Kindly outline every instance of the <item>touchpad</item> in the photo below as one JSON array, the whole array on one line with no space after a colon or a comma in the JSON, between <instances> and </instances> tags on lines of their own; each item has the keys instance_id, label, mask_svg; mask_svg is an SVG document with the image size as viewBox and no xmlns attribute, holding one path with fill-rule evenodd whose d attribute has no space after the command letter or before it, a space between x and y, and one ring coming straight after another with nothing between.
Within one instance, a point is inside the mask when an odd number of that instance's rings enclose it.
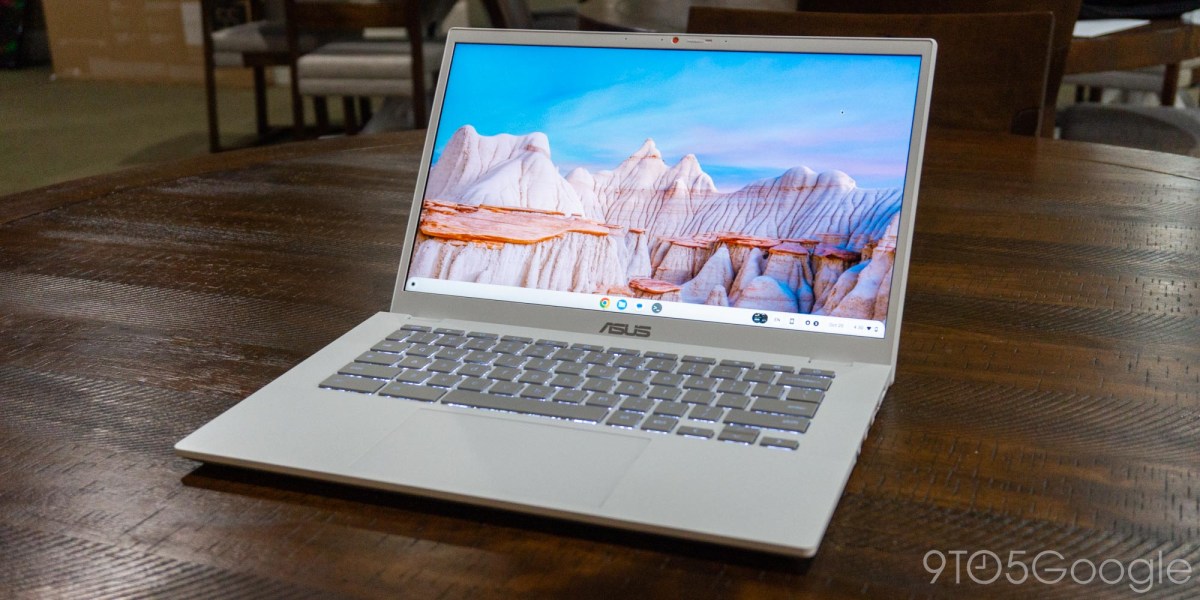
<instances>
[{"instance_id":1,"label":"touchpad","mask_svg":"<svg viewBox=\"0 0 1200 600\"><path fill-rule=\"evenodd\" d=\"M599 507L650 440L614 432L581 430L563 426L522 422L493 416L423 410L407 420L351 466L351 475L392 483L454 493L536 504Z\"/></svg>"}]
</instances>

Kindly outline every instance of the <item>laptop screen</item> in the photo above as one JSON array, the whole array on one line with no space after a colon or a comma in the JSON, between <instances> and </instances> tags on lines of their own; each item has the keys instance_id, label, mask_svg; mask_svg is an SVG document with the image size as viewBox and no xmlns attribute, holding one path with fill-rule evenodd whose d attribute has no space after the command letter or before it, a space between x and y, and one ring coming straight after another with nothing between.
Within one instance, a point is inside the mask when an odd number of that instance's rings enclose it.
<instances>
[{"instance_id":1,"label":"laptop screen","mask_svg":"<svg viewBox=\"0 0 1200 600\"><path fill-rule=\"evenodd\" d=\"M410 291L641 315L883 338L918 87L920 56L763 52L458 43L453 48L418 227L405 287Z\"/></svg>"}]
</instances>

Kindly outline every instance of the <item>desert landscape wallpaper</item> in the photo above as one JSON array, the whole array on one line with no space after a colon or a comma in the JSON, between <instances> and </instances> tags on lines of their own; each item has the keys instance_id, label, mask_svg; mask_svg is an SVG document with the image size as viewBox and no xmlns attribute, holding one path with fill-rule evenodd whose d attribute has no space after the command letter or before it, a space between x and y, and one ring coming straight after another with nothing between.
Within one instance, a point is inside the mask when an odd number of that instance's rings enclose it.
<instances>
[{"instance_id":1,"label":"desert landscape wallpaper","mask_svg":"<svg viewBox=\"0 0 1200 600\"><path fill-rule=\"evenodd\" d=\"M916 65L896 57L878 57L880 64L853 64L842 57L709 52L702 62L680 51L571 48L555 52L555 60L521 54L545 49L484 46L456 51L423 206L409 276L797 313L880 320L886 317L910 131L894 124L911 125L914 98L896 94L896 78L909 78L915 96ZM630 52L628 70L614 70L596 52ZM794 79L795 91L772 86L761 85L765 76ZM494 73L497 58L515 66L512 72Z\"/></svg>"}]
</instances>

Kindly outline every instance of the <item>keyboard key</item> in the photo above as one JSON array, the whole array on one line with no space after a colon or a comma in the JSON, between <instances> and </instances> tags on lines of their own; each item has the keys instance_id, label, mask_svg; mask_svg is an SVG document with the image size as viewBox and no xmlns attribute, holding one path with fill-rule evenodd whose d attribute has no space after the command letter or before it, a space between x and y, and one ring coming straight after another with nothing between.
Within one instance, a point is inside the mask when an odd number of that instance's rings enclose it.
<instances>
[{"instance_id":1,"label":"keyboard key","mask_svg":"<svg viewBox=\"0 0 1200 600\"><path fill-rule=\"evenodd\" d=\"M432 362L427 368L427 370L437 373L452 373L462 366L460 363L452 360L444 360L440 359Z\"/></svg>"},{"instance_id":2,"label":"keyboard key","mask_svg":"<svg viewBox=\"0 0 1200 600\"><path fill-rule=\"evenodd\" d=\"M495 345L495 340L485 339L476 339L472 339L461 347L469 350L488 351Z\"/></svg>"},{"instance_id":3,"label":"keyboard key","mask_svg":"<svg viewBox=\"0 0 1200 600\"><path fill-rule=\"evenodd\" d=\"M552 346L558 348L564 348L570 345L566 342L554 340L540 339L535 342L539 345Z\"/></svg>"},{"instance_id":4,"label":"keyboard key","mask_svg":"<svg viewBox=\"0 0 1200 600\"><path fill-rule=\"evenodd\" d=\"M462 381L457 387L461 390L473 391L480 392L485 390L495 383L491 380L478 377L471 377Z\"/></svg>"},{"instance_id":5,"label":"keyboard key","mask_svg":"<svg viewBox=\"0 0 1200 600\"><path fill-rule=\"evenodd\" d=\"M439 373L429 378L425 383L426 385L446 388L455 387L466 378L448 373Z\"/></svg>"},{"instance_id":6,"label":"keyboard key","mask_svg":"<svg viewBox=\"0 0 1200 600\"><path fill-rule=\"evenodd\" d=\"M558 389L556 393L553 395L552 400L560 402L564 402L574 404L578 404L583 402L588 397L588 393L582 390L576 389Z\"/></svg>"},{"instance_id":7,"label":"keyboard key","mask_svg":"<svg viewBox=\"0 0 1200 600\"><path fill-rule=\"evenodd\" d=\"M683 362L697 363L709 365L714 365L718 362L713 358L696 356L692 356L688 355L690 356L685 356L680 359Z\"/></svg>"},{"instance_id":8,"label":"keyboard key","mask_svg":"<svg viewBox=\"0 0 1200 600\"><path fill-rule=\"evenodd\" d=\"M523 373L520 370L508 367L494 367L487 373L487 378L499 381L512 381Z\"/></svg>"},{"instance_id":9,"label":"keyboard key","mask_svg":"<svg viewBox=\"0 0 1200 600\"><path fill-rule=\"evenodd\" d=\"M440 334L428 332L422 333L414 333L409 336L406 341L416 344L428 344L440 338Z\"/></svg>"},{"instance_id":10,"label":"keyboard key","mask_svg":"<svg viewBox=\"0 0 1200 600\"><path fill-rule=\"evenodd\" d=\"M444 335L435 341L433 345L450 348L458 348L464 344L469 340L465 336L457 335Z\"/></svg>"},{"instance_id":11,"label":"keyboard key","mask_svg":"<svg viewBox=\"0 0 1200 600\"><path fill-rule=\"evenodd\" d=\"M380 395L429 402L435 401L447 392L443 389L402 383L390 383L380 391Z\"/></svg>"},{"instance_id":12,"label":"keyboard key","mask_svg":"<svg viewBox=\"0 0 1200 600\"><path fill-rule=\"evenodd\" d=\"M556 392L555 388L541 385L529 385L520 392L520 397L529 398L540 400L547 400Z\"/></svg>"},{"instance_id":13,"label":"keyboard key","mask_svg":"<svg viewBox=\"0 0 1200 600\"><path fill-rule=\"evenodd\" d=\"M431 363L432 359L426 357L414 356L406 356L398 361L395 366L410 369L422 369Z\"/></svg>"},{"instance_id":14,"label":"keyboard key","mask_svg":"<svg viewBox=\"0 0 1200 600\"><path fill-rule=\"evenodd\" d=\"M508 335L504 335L506 336L501 337L501 341L506 342L511 342L525 345L535 342L532 338L528 337Z\"/></svg>"},{"instance_id":15,"label":"keyboard key","mask_svg":"<svg viewBox=\"0 0 1200 600\"><path fill-rule=\"evenodd\" d=\"M752 369L756 366L753 362L733 360L726 359L719 362L719 366L724 367L731 367L743 369Z\"/></svg>"},{"instance_id":16,"label":"keyboard key","mask_svg":"<svg viewBox=\"0 0 1200 600\"><path fill-rule=\"evenodd\" d=\"M446 360L453 360L457 361L461 359L470 352L470 350L458 348L444 348L434 355L434 358Z\"/></svg>"},{"instance_id":17,"label":"keyboard key","mask_svg":"<svg viewBox=\"0 0 1200 600\"><path fill-rule=\"evenodd\" d=\"M496 381L488 390L489 394L494 394L514 396L520 393L521 390L525 387L524 384L506 381Z\"/></svg>"},{"instance_id":18,"label":"keyboard key","mask_svg":"<svg viewBox=\"0 0 1200 600\"><path fill-rule=\"evenodd\" d=\"M323 388L365 393L373 393L381 388L385 383L383 380L354 377L345 375L334 375L327 378L318 385Z\"/></svg>"},{"instance_id":19,"label":"keyboard key","mask_svg":"<svg viewBox=\"0 0 1200 600\"><path fill-rule=\"evenodd\" d=\"M555 376L550 373L542 371L527 371L517 378L518 382L537 385L541 385L546 383Z\"/></svg>"},{"instance_id":20,"label":"keyboard key","mask_svg":"<svg viewBox=\"0 0 1200 600\"><path fill-rule=\"evenodd\" d=\"M688 416L688 418L695 420L717 422L723 417L725 410L721 408L708 406L694 406Z\"/></svg>"},{"instance_id":21,"label":"keyboard key","mask_svg":"<svg viewBox=\"0 0 1200 600\"><path fill-rule=\"evenodd\" d=\"M651 399L672 401L677 399L682 394L682 390L672 387L660 386L656 386L651 389L647 395Z\"/></svg>"},{"instance_id":22,"label":"keyboard key","mask_svg":"<svg viewBox=\"0 0 1200 600\"><path fill-rule=\"evenodd\" d=\"M644 357L655 359L665 359L669 360L674 361L678 359L678 355L670 353L659 352L655 351L648 351L644 353Z\"/></svg>"},{"instance_id":23,"label":"keyboard key","mask_svg":"<svg viewBox=\"0 0 1200 600\"><path fill-rule=\"evenodd\" d=\"M772 413L793 416L811 418L814 416L819 405L807 402L793 402L764 398L760 398L755 400L751 410L758 412Z\"/></svg>"},{"instance_id":24,"label":"keyboard key","mask_svg":"<svg viewBox=\"0 0 1200 600\"><path fill-rule=\"evenodd\" d=\"M614 354L625 356L640 356L641 352L635 349L613 347L608 349L607 352Z\"/></svg>"},{"instance_id":25,"label":"keyboard key","mask_svg":"<svg viewBox=\"0 0 1200 600\"><path fill-rule=\"evenodd\" d=\"M757 430L737 427L725 427L719 436L717 440L736 442L746 444L753 444L757 438L759 434Z\"/></svg>"},{"instance_id":26,"label":"keyboard key","mask_svg":"<svg viewBox=\"0 0 1200 600\"><path fill-rule=\"evenodd\" d=\"M575 405L553 402L548 402L515 397L498 396L460 390L454 390L447 393L442 399L442 403L446 404L505 411L579 421L598 422L607 415L608 410L602 407Z\"/></svg>"},{"instance_id":27,"label":"keyboard key","mask_svg":"<svg viewBox=\"0 0 1200 600\"><path fill-rule=\"evenodd\" d=\"M755 369L746 372L742 377L742 381L754 383L772 383L776 379L777 372L759 369Z\"/></svg>"},{"instance_id":28,"label":"keyboard key","mask_svg":"<svg viewBox=\"0 0 1200 600\"><path fill-rule=\"evenodd\" d=\"M653 414L675 417L681 417L686 414L689 407L690 406L679 402L661 402L654 409Z\"/></svg>"},{"instance_id":29,"label":"keyboard key","mask_svg":"<svg viewBox=\"0 0 1200 600\"><path fill-rule=\"evenodd\" d=\"M620 372L620 370L614 367L602 365L593 365L586 372L587 377L594 378L615 379Z\"/></svg>"},{"instance_id":30,"label":"keyboard key","mask_svg":"<svg viewBox=\"0 0 1200 600\"><path fill-rule=\"evenodd\" d=\"M491 350L503 354L517 355L525 349L526 345L522 343L513 341L502 341L494 345Z\"/></svg>"},{"instance_id":31,"label":"keyboard key","mask_svg":"<svg viewBox=\"0 0 1200 600\"><path fill-rule=\"evenodd\" d=\"M462 357L463 362L481 364L489 364L502 356L500 354L486 351L471 351Z\"/></svg>"},{"instance_id":32,"label":"keyboard key","mask_svg":"<svg viewBox=\"0 0 1200 600\"><path fill-rule=\"evenodd\" d=\"M736 394L723 394L717 399L716 406L718 407L738 409L745 409L749 404L751 399L747 396Z\"/></svg>"},{"instance_id":33,"label":"keyboard key","mask_svg":"<svg viewBox=\"0 0 1200 600\"><path fill-rule=\"evenodd\" d=\"M718 396L714 393L709 391L697 390L689 390L682 395L678 401L691 404L710 405Z\"/></svg>"},{"instance_id":34,"label":"keyboard key","mask_svg":"<svg viewBox=\"0 0 1200 600\"><path fill-rule=\"evenodd\" d=\"M581 350L588 352L598 352L603 350L603 347L595 345L582 343L574 343L569 348Z\"/></svg>"},{"instance_id":35,"label":"keyboard key","mask_svg":"<svg viewBox=\"0 0 1200 600\"><path fill-rule=\"evenodd\" d=\"M520 367L527 359L523 357L515 355L507 355L502 355L491 364L498 367L515 368Z\"/></svg>"},{"instance_id":36,"label":"keyboard key","mask_svg":"<svg viewBox=\"0 0 1200 600\"><path fill-rule=\"evenodd\" d=\"M464 336L466 331L456 329L444 328L438 328L434 329L434 333L443 334L443 335Z\"/></svg>"},{"instance_id":37,"label":"keyboard key","mask_svg":"<svg viewBox=\"0 0 1200 600\"><path fill-rule=\"evenodd\" d=\"M626 398L621 404L621 409L623 410L641 412L647 412L654 406L654 402L646 398Z\"/></svg>"},{"instance_id":38,"label":"keyboard key","mask_svg":"<svg viewBox=\"0 0 1200 600\"><path fill-rule=\"evenodd\" d=\"M622 410L614 413L606 422L607 425L632 428L636 427L642 418L641 414Z\"/></svg>"},{"instance_id":39,"label":"keyboard key","mask_svg":"<svg viewBox=\"0 0 1200 600\"><path fill-rule=\"evenodd\" d=\"M612 366L629 369L638 369L647 361L643 357L631 355L623 355L614 361Z\"/></svg>"},{"instance_id":40,"label":"keyboard key","mask_svg":"<svg viewBox=\"0 0 1200 600\"><path fill-rule=\"evenodd\" d=\"M831 371L818 369L809 368L805 368L800 370L801 374L813 375L822 377L831 378L835 378L835 372Z\"/></svg>"},{"instance_id":41,"label":"keyboard key","mask_svg":"<svg viewBox=\"0 0 1200 600\"><path fill-rule=\"evenodd\" d=\"M582 375L587 369L587 365L571 362L560 362L553 370L554 372L559 374Z\"/></svg>"},{"instance_id":42,"label":"keyboard key","mask_svg":"<svg viewBox=\"0 0 1200 600\"><path fill-rule=\"evenodd\" d=\"M767 383L760 383L755 385L751 392L751 395L757 397L763 397L777 399L782 397L787 390L783 386L766 384Z\"/></svg>"},{"instance_id":43,"label":"keyboard key","mask_svg":"<svg viewBox=\"0 0 1200 600\"><path fill-rule=\"evenodd\" d=\"M401 330L405 331L414 332L429 332L433 330L429 327L420 325L412 324L407 324L403 326L402 325Z\"/></svg>"},{"instance_id":44,"label":"keyboard key","mask_svg":"<svg viewBox=\"0 0 1200 600\"><path fill-rule=\"evenodd\" d=\"M625 382L645 383L653 374L653 372L637 369L624 369L617 377L618 381Z\"/></svg>"},{"instance_id":45,"label":"keyboard key","mask_svg":"<svg viewBox=\"0 0 1200 600\"><path fill-rule=\"evenodd\" d=\"M706 375L710 369L709 365L701 363L690 363L684 362L676 369L675 373L686 376L691 375L696 375L701 376Z\"/></svg>"},{"instance_id":46,"label":"keyboard key","mask_svg":"<svg viewBox=\"0 0 1200 600\"><path fill-rule=\"evenodd\" d=\"M711 439L715 433L712 430L690 426L680 426L676 432L679 435L691 437L696 437L706 439Z\"/></svg>"},{"instance_id":47,"label":"keyboard key","mask_svg":"<svg viewBox=\"0 0 1200 600\"><path fill-rule=\"evenodd\" d=\"M768 429L773 429L803 433L807 430L811 422L809 418L766 414L749 412L742 410L730 410L723 423Z\"/></svg>"},{"instance_id":48,"label":"keyboard key","mask_svg":"<svg viewBox=\"0 0 1200 600\"><path fill-rule=\"evenodd\" d=\"M397 330L390 334L386 336L386 340L399 341L403 341L414 332L401 329L402 330Z\"/></svg>"},{"instance_id":49,"label":"keyboard key","mask_svg":"<svg viewBox=\"0 0 1200 600\"><path fill-rule=\"evenodd\" d=\"M402 353L412 345L405 342L401 342L385 339L372 347L371 350L379 352Z\"/></svg>"},{"instance_id":50,"label":"keyboard key","mask_svg":"<svg viewBox=\"0 0 1200 600\"><path fill-rule=\"evenodd\" d=\"M822 391L802 388L793 388L788 391L786 398L791 401L820 403L823 399L825 394Z\"/></svg>"},{"instance_id":51,"label":"keyboard key","mask_svg":"<svg viewBox=\"0 0 1200 600\"><path fill-rule=\"evenodd\" d=\"M682 383L682 387L686 389L699 390L712 390L717 384L717 380L709 377L695 376L690 376Z\"/></svg>"},{"instance_id":52,"label":"keyboard key","mask_svg":"<svg viewBox=\"0 0 1200 600\"><path fill-rule=\"evenodd\" d=\"M662 358L649 360L644 367L647 370L659 372L669 372L673 371L679 365L675 360Z\"/></svg>"},{"instance_id":53,"label":"keyboard key","mask_svg":"<svg viewBox=\"0 0 1200 600\"><path fill-rule=\"evenodd\" d=\"M724 380L719 383L716 391L722 393L729 393L743 395L747 393L752 388L751 384L743 381Z\"/></svg>"},{"instance_id":54,"label":"keyboard key","mask_svg":"<svg viewBox=\"0 0 1200 600\"><path fill-rule=\"evenodd\" d=\"M586 380L582 376L567 374L556 374L548 383L553 386L567 388L577 388L583 384Z\"/></svg>"},{"instance_id":55,"label":"keyboard key","mask_svg":"<svg viewBox=\"0 0 1200 600\"><path fill-rule=\"evenodd\" d=\"M531 345L521 352L521 355L532 358L544 359L550 356L556 352L557 348L553 346L539 345Z\"/></svg>"},{"instance_id":56,"label":"keyboard key","mask_svg":"<svg viewBox=\"0 0 1200 600\"><path fill-rule=\"evenodd\" d=\"M585 350L570 348L561 348L550 357L556 360L571 362L576 362L587 353Z\"/></svg>"},{"instance_id":57,"label":"keyboard key","mask_svg":"<svg viewBox=\"0 0 1200 600\"><path fill-rule=\"evenodd\" d=\"M610 366L612 362L616 360L617 355L594 351L588 353L580 360L586 364Z\"/></svg>"},{"instance_id":58,"label":"keyboard key","mask_svg":"<svg viewBox=\"0 0 1200 600\"><path fill-rule=\"evenodd\" d=\"M356 362L387 366L395 365L402 357L397 354L369 351L361 354L353 360Z\"/></svg>"},{"instance_id":59,"label":"keyboard key","mask_svg":"<svg viewBox=\"0 0 1200 600\"><path fill-rule=\"evenodd\" d=\"M799 446L799 442L793 439L773 437L763 437L760 442L761 446L781 448L789 450L796 450Z\"/></svg>"},{"instance_id":60,"label":"keyboard key","mask_svg":"<svg viewBox=\"0 0 1200 600\"><path fill-rule=\"evenodd\" d=\"M483 377L489 372L491 368L483 364L464 364L455 373L463 376L472 377Z\"/></svg>"},{"instance_id":61,"label":"keyboard key","mask_svg":"<svg viewBox=\"0 0 1200 600\"><path fill-rule=\"evenodd\" d=\"M678 419L673 417L655 415L646 419L641 428L642 430L668 433L675 428L678 423Z\"/></svg>"},{"instance_id":62,"label":"keyboard key","mask_svg":"<svg viewBox=\"0 0 1200 600\"><path fill-rule=\"evenodd\" d=\"M432 376L432 373L423 370L415 369L404 369L396 378L397 381L414 384L422 383L427 379Z\"/></svg>"},{"instance_id":63,"label":"keyboard key","mask_svg":"<svg viewBox=\"0 0 1200 600\"><path fill-rule=\"evenodd\" d=\"M439 351L439 347L431 345L425 345L415 345L406 350L406 356L431 357Z\"/></svg>"},{"instance_id":64,"label":"keyboard key","mask_svg":"<svg viewBox=\"0 0 1200 600\"><path fill-rule=\"evenodd\" d=\"M347 365L341 368L338 373L346 375L353 375L381 379L392 379L403 370L398 368L372 364L355 362Z\"/></svg>"},{"instance_id":65,"label":"keyboard key","mask_svg":"<svg viewBox=\"0 0 1200 600\"><path fill-rule=\"evenodd\" d=\"M656 373L650 380L650 384L658 386L669 386L673 387L681 384L685 378L684 376L671 373Z\"/></svg>"},{"instance_id":66,"label":"keyboard key","mask_svg":"<svg viewBox=\"0 0 1200 600\"><path fill-rule=\"evenodd\" d=\"M621 397L612 394L604 393L591 393L584 403L590 406L599 406L609 408L615 406L621 401Z\"/></svg>"},{"instance_id":67,"label":"keyboard key","mask_svg":"<svg viewBox=\"0 0 1200 600\"><path fill-rule=\"evenodd\" d=\"M709 374L709 377L720 379L738 380L746 370L744 368L722 365L724 366L718 366L712 369Z\"/></svg>"},{"instance_id":68,"label":"keyboard key","mask_svg":"<svg viewBox=\"0 0 1200 600\"><path fill-rule=\"evenodd\" d=\"M610 393L617 382L608 379L588 378L583 385L582 389L593 392L597 392Z\"/></svg>"},{"instance_id":69,"label":"keyboard key","mask_svg":"<svg viewBox=\"0 0 1200 600\"><path fill-rule=\"evenodd\" d=\"M467 337L473 338L493 340L498 340L498 335L490 333L484 332L473 331L473 332L466 333Z\"/></svg>"},{"instance_id":70,"label":"keyboard key","mask_svg":"<svg viewBox=\"0 0 1200 600\"><path fill-rule=\"evenodd\" d=\"M646 384L633 382L620 382L612 391L612 393L629 396L643 396L649 391L650 387Z\"/></svg>"},{"instance_id":71,"label":"keyboard key","mask_svg":"<svg viewBox=\"0 0 1200 600\"><path fill-rule=\"evenodd\" d=\"M793 373L795 369L790 366L764 363L758 367L760 370L771 371L783 373Z\"/></svg>"},{"instance_id":72,"label":"keyboard key","mask_svg":"<svg viewBox=\"0 0 1200 600\"><path fill-rule=\"evenodd\" d=\"M830 378L813 375L799 374L792 375L788 374L780 378L779 384L794 387L799 387L815 389L824 391L829 389L832 382Z\"/></svg>"}]
</instances>

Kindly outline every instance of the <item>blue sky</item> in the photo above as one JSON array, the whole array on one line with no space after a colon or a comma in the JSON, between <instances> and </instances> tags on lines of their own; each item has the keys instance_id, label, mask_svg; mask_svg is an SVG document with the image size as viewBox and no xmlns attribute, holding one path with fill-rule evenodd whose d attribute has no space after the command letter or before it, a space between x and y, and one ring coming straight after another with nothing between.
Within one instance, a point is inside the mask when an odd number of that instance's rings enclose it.
<instances>
[{"instance_id":1,"label":"blue sky","mask_svg":"<svg viewBox=\"0 0 1200 600\"><path fill-rule=\"evenodd\" d=\"M669 165L691 152L723 192L733 191L756 179L778 176L787 169L803 165L818 171L836 169L846 172L863 187L900 187L903 181L919 65L916 57L815 55L668 50L561 48L552 52L536 47L470 44L456 47L434 153L435 159L456 129L470 123L481 135L545 133L549 138L553 160L563 174L581 166L592 172L614 168L652 137ZM614 61L609 53L625 53L625 60Z\"/></svg>"}]
</instances>

